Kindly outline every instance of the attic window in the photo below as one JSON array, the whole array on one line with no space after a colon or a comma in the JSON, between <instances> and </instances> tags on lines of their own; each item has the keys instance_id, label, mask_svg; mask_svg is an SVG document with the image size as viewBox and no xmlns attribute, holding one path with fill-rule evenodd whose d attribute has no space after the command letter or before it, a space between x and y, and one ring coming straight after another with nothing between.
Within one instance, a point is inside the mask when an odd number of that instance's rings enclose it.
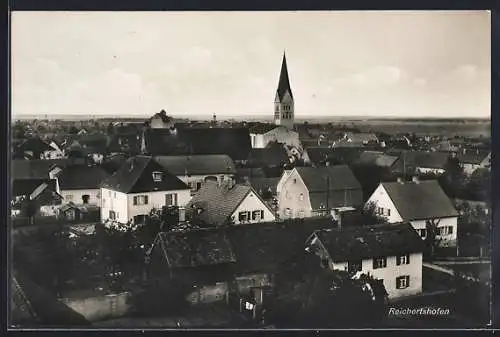
<instances>
[{"instance_id":1,"label":"attic window","mask_svg":"<svg viewBox=\"0 0 500 337\"><path fill-rule=\"evenodd\" d=\"M162 180L162 172L156 171L152 173L153 180L156 182L161 182Z\"/></svg>"}]
</instances>

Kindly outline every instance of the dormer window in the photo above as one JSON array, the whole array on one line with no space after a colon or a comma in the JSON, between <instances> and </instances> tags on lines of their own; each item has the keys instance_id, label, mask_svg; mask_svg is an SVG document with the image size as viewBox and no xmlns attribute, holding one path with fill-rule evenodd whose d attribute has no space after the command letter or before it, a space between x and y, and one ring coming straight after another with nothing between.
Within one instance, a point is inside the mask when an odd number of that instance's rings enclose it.
<instances>
[{"instance_id":1,"label":"dormer window","mask_svg":"<svg viewBox=\"0 0 500 337\"><path fill-rule=\"evenodd\" d=\"M152 175L154 182L161 182L162 180L162 172L156 171L152 173Z\"/></svg>"}]
</instances>

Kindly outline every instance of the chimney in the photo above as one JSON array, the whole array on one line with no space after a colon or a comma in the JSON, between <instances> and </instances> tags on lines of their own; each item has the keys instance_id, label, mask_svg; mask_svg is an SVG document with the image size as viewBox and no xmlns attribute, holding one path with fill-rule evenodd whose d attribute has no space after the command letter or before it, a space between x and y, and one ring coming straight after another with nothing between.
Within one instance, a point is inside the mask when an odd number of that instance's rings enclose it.
<instances>
[{"instance_id":1,"label":"chimney","mask_svg":"<svg viewBox=\"0 0 500 337\"><path fill-rule=\"evenodd\" d=\"M398 177L397 180L398 183L403 184L404 184L404 182L402 178L400 177Z\"/></svg>"},{"instance_id":2,"label":"chimney","mask_svg":"<svg viewBox=\"0 0 500 337\"><path fill-rule=\"evenodd\" d=\"M185 207L180 207L178 208L179 216L179 222L181 222L181 223L186 221L186 211Z\"/></svg>"},{"instance_id":3,"label":"chimney","mask_svg":"<svg viewBox=\"0 0 500 337\"><path fill-rule=\"evenodd\" d=\"M417 176L413 176L412 178L412 182L416 183L417 185L419 182L419 178Z\"/></svg>"}]
</instances>

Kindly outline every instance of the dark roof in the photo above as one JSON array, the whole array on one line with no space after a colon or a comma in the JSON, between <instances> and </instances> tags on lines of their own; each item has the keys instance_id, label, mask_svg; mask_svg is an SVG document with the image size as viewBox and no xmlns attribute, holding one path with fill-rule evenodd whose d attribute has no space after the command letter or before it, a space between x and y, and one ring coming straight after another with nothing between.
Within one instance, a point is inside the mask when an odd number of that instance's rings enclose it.
<instances>
[{"instance_id":1,"label":"dark roof","mask_svg":"<svg viewBox=\"0 0 500 337\"><path fill-rule=\"evenodd\" d=\"M82 146L86 148L89 153L100 153L104 154L107 153L107 148L108 138L106 135L102 134L87 134L82 136L81 136L78 141Z\"/></svg>"},{"instance_id":2,"label":"dark roof","mask_svg":"<svg viewBox=\"0 0 500 337\"><path fill-rule=\"evenodd\" d=\"M399 157L397 156L391 156L383 153L383 152L370 151L366 151L361 153L361 155L352 163L355 165L371 165L381 167L392 167Z\"/></svg>"},{"instance_id":3,"label":"dark roof","mask_svg":"<svg viewBox=\"0 0 500 337\"><path fill-rule=\"evenodd\" d=\"M315 146L313 147L307 147L306 149L308 156L312 163L319 165L326 163L328 156L328 155L331 151L331 149L327 147L321 147Z\"/></svg>"},{"instance_id":4,"label":"dark roof","mask_svg":"<svg viewBox=\"0 0 500 337\"><path fill-rule=\"evenodd\" d=\"M491 152L490 151L474 150L469 150L464 152L462 151L458 151L457 156L458 160L463 163L475 164L479 165Z\"/></svg>"},{"instance_id":5,"label":"dark roof","mask_svg":"<svg viewBox=\"0 0 500 337\"><path fill-rule=\"evenodd\" d=\"M180 138L169 129L157 128L159 129L149 128L144 131L144 141L145 149L142 150L146 153L153 155L180 155L188 153L186 145L180 140Z\"/></svg>"},{"instance_id":6,"label":"dark roof","mask_svg":"<svg viewBox=\"0 0 500 337\"><path fill-rule=\"evenodd\" d=\"M402 218L406 221L458 216L458 214L451 201L442 189L437 181L433 180L428 180L416 182L385 182L381 183L391 199Z\"/></svg>"},{"instance_id":7,"label":"dark roof","mask_svg":"<svg viewBox=\"0 0 500 337\"><path fill-rule=\"evenodd\" d=\"M310 192L317 192L329 190L332 191L350 189L361 189L361 185L357 180L351 170L347 165L337 165L333 166L315 168L309 167L297 167L295 168L303 180ZM327 186L327 178L329 178L329 189Z\"/></svg>"},{"instance_id":8,"label":"dark roof","mask_svg":"<svg viewBox=\"0 0 500 337\"><path fill-rule=\"evenodd\" d=\"M239 178L247 177L251 179L256 178L266 178L266 174L262 168L250 168L244 167L246 168L236 168L236 176Z\"/></svg>"},{"instance_id":9,"label":"dark roof","mask_svg":"<svg viewBox=\"0 0 500 337\"><path fill-rule=\"evenodd\" d=\"M254 178L250 179L250 183L254 190L260 193L260 191L266 191L270 188L273 193L277 193L277 185L281 178L277 177L278 178Z\"/></svg>"},{"instance_id":10,"label":"dark roof","mask_svg":"<svg viewBox=\"0 0 500 337\"><path fill-rule=\"evenodd\" d=\"M211 230L196 230L187 232L160 232L157 237L154 244L158 244L170 268L179 268L207 266L235 262L235 255L227 237L224 233Z\"/></svg>"},{"instance_id":11,"label":"dark roof","mask_svg":"<svg viewBox=\"0 0 500 337\"><path fill-rule=\"evenodd\" d=\"M157 162L150 157L146 156L136 156L127 160L123 166L112 175L105 179L101 185L102 187L125 193L134 193L160 191L181 190L190 188L175 176L167 171ZM152 177L152 172L162 172L162 178L161 182L155 182Z\"/></svg>"},{"instance_id":12,"label":"dark roof","mask_svg":"<svg viewBox=\"0 0 500 337\"><path fill-rule=\"evenodd\" d=\"M12 179L27 179L38 178L42 179L49 178L49 171L55 166L59 166L64 167L70 163L70 159L61 159L39 160L40 159L32 160L15 159L11 161L11 169Z\"/></svg>"},{"instance_id":13,"label":"dark roof","mask_svg":"<svg viewBox=\"0 0 500 337\"><path fill-rule=\"evenodd\" d=\"M55 192L56 190L56 181L54 178L53 180L46 178L48 179L17 179L12 182L12 197L20 196L24 196L29 195L34 192L37 188L43 184L48 184L48 188Z\"/></svg>"},{"instance_id":14,"label":"dark roof","mask_svg":"<svg viewBox=\"0 0 500 337\"><path fill-rule=\"evenodd\" d=\"M217 182L207 181L192 198L187 207L201 206L203 210L198 216L198 218L207 224L217 225L221 225L225 223L251 190L251 187L247 185L237 184L230 188L225 185L219 186Z\"/></svg>"},{"instance_id":15,"label":"dark roof","mask_svg":"<svg viewBox=\"0 0 500 337\"><path fill-rule=\"evenodd\" d=\"M171 173L177 176L192 175L228 174L236 174L234 163L228 155L193 155L191 156L155 156L154 159Z\"/></svg>"},{"instance_id":16,"label":"dark roof","mask_svg":"<svg viewBox=\"0 0 500 337\"><path fill-rule=\"evenodd\" d=\"M277 91L277 94L280 101L282 101L286 92L288 91L293 100L293 96L292 91L290 85L287 67L286 56L284 52L282 63L279 80Z\"/></svg>"},{"instance_id":17,"label":"dark roof","mask_svg":"<svg viewBox=\"0 0 500 337\"><path fill-rule=\"evenodd\" d=\"M139 152L141 147L141 139L139 131L131 132L127 130L122 130L125 132L119 132L108 137L107 148L109 152Z\"/></svg>"},{"instance_id":18,"label":"dark roof","mask_svg":"<svg viewBox=\"0 0 500 337\"><path fill-rule=\"evenodd\" d=\"M47 143L38 137L31 137L33 138L29 138L20 144L18 145L17 150L22 151L32 151L36 153L41 152L52 150L48 143Z\"/></svg>"},{"instance_id":19,"label":"dark roof","mask_svg":"<svg viewBox=\"0 0 500 337\"><path fill-rule=\"evenodd\" d=\"M190 154L225 154L229 156L234 160L245 160L247 159L251 149L250 136L247 128L184 128L178 130L178 134L181 141L186 144Z\"/></svg>"},{"instance_id":20,"label":"dark roof","mask_svg":"<svg viewBox=\"0 0 500 337\"><path fill-rule=\"evenodd\" d=\"M273 166L281 166L289 162L289 158L285 149L281 144L277 144L277 145L264 148L252 148L249 155L248 160L248 165L256 167Z\"/></svg>"},{"instance_id":21,"label":"dark roof","mask_svg":"<svg viewBox=\"0 0 500 337\"><path fill-rule=\"evenodd\" d=\"M98 189L102 181L107 178L108 174L106 172L102 167L94 165L93 166L83 165L69 165L63 169L63 170L58 176L60 188L62 190L96 189Z\"/></svg>"},{"instance_id":22,"label":"dark roof","mask_svg":"<svg viewBox=\"0 0 500 337\"><path fill-rule=\"evenodd\" d=\"M370 226L366 226L346 227L342 229L317 230L315 234L327 251L331 259L335 262L343 262L355 259L359 259L415 253L423 251L423 241L410 224L404 223L400 224L389 224Z\"/></svg>"},{"instance_id":23,"label":"dark roof","mask_svg":"<svg viewBox=\"0 0 500 337\"><path fill-rule=\"evenodd\" d=\"M257 122L259 123L248 123L249 132L253 134L264 134L278 127L277 125L268 123L263 123Z\"/></svg>"},{"instance_id":24,"label":"dark roof","mask_svg":"<svg viewBox=\"0 0 500 337\"><path fill-rule=\"evenodd\" d=\"M399 159L394 165L394 169L399 172L403 172L404 168L403 165L405 165L407 169L415 169L418 167L424 168L441 169L445 169L449 158L449 154L444 152L435 152L413 151L406 151L392 151L385 152L390 155L395 155L399 152Z\"/></svg>"},{"instance_id":25,"label":"dark roof","mask_svg":"<svg viewBox=\"0 0 500 337\"><path fill-rule=\"evenodd\" d=\"M365 151L364 147L338 147L340 148L335 148L331 150L328 154L327 161L333 161L344 164L350 164L359 158L360 155Z\"/></svg>"}]
</instances>

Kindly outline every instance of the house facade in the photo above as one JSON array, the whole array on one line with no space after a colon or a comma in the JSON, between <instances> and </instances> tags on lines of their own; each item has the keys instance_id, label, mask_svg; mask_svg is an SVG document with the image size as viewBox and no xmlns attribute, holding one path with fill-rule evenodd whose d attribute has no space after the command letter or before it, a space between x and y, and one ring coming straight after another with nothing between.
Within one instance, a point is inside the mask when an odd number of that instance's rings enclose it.
<instances>
[{"instance_id":1,"label":"house facade","mask_svg":"<svg viewBox=\"0 0 500 337\"><path fill-rule=\"evenodd\" d=\"M53 170L52 174L56 176L60 190L60 191L65 203L71 202L77 205L84 204L100 206L101 202L100 191L100 184L108 175L100 166L78 165L69 165L61 170Z\"/></svg>"},{"instance_id":2,"label":"house facade","mask_svg":"<svg viewBox=\"0 0 500 337\"><path fill-rule=\"evenodd\" d=\"M252 148L265 148L269 143L273 142L277 142L288 145L288 146L297 148L301 148L301 144L300 142L298 133L286 127L282 126L275 126L274 128L268 131L260 133L257 131L252 131L251 129L250 135Z\"/></svg>"},{"instance_id":3,"label":"house facade","mask_svg":"<svg viewBox=\"0 0 500 337\"><path fill-rule=\"evenodd\" d=\"M307 250L315 254L320 258L320 262L323 267L333 270L348 272L354 278L361 274L369 275L377 279L382 280L390 299L399 298L418 294L422 292L422 257L423 245L417 234L408 223L390 225L364 226L356 228L351 228L315 231L307 241Z\"/></svg>"},{"instance_id":4,"label":"house facade","mask_svg":"<svg viewBox=\"0 0 500 337\"><path fill-rule=\"evenodd\" d=\"M362 188L347 165L339 165L321 168L303 167L297 167L290 171L285 171L277 185L278 213L279 217L283 219L296 218L305 218L329 214L331 210L341 207L357 207L363 205L362 196Z\"/></svg>"},{"instance_id":5,"label":"house facade","mask_svg":"<svg viewBox=\"0 0 500 337\"><path fill-rule=\"evenodd\" d=\"M412 182L405 182L401 181L395 182L381 183L366 202L366 206L373 204L377 214L386 218L389 223L409 222L422 238L426 239L429 222L436 225L441 246L456 246L457 240L457 224L458 214L451 201L442 190L437 181L419 181L414 179Z\"/></svg>"},{"instance_id":6,"label":"house facade","mask_svg":"<svg viewBox=\"0 0 500 337\"><path fill-rule=\"evenodd\" d=\"M472 175L475 171L482 168L487 169L491 169L491 152L477 151L472 150L467 152L464 148L461 154L458 155L458 157L460 164L463 169L464 173L468 175Z\"/></svg>"},{"instance_id":7,"label":"house facade","mask_svg":"<svg viewBox=\"0 0 500 337\"><path fill-rule=\"evenodd\" d=\"M121 223L127 223L135 220L137 216L142 216L149 215L152 209L159 209L165 206L185 206L191 199L190 191L187 185L181 181L174 175L168 172L158 163L150 157L144 156L137 156L130 159L114 174L106 179L101 185L101 221L104 222L111 220Z\"/></svg>"}]
</instances>

